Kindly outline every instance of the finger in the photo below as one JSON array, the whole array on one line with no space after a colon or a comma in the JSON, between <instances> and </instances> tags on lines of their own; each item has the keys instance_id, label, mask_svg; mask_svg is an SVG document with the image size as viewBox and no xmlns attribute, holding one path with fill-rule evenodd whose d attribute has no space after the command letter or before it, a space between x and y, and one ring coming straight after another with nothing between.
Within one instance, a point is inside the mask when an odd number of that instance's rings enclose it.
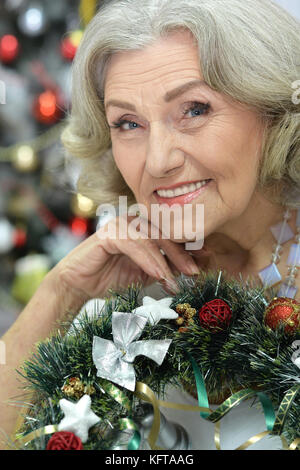
<instances>
[{"instance_id":1,"label":"finger","mask_svg":"<svg viewBox=\"0 0 300 470\"><path fill-rule=\"evenodd\" d=\"M99 234L106 241L102 246L112 254L116 254L118 252L122 252L126 254L149 274L158 278L165 278L170 280L174 280L173 274L166 260L160 251L157 241L150 239L148 234L151 234L151 228L149 220L136 219L136 223L133 223L132 217L127 217L123 216L112 221L107 225L105 230L100 229ZM115 238L115 244L113 241Z\"/></svg>"},{"instance_id":2,"label":"finger","mask_svg":"<svg viewBox=\"0 0 300 470\"><path fill-rule=\"evenodd\" d=\"M145 219L141 219L141 223L140 227L142 233L150 234L155 233L157 243L167 256L168 260L175 264L178 270L188 275L199 274L199 269L189 252L186 251L183 244L176 243L170 240L163 238L162 232L155 225L155 230L153 233L152 230L153 225L150 220Z\"/></svg>"},{"instance_id":3,"label":"finger","mask_svg":"<svg viewBox=\"0 0 300 470\"><path fill-rule=\"evenodd\" d=\"M120 254L124 254L129 257L132 261L150 276L154 277L156 280L162 278L166 276L165 272L157 260L152 254L153 250L149 246L149 240L134 240L130 239L126 240L122 240L104 239L99 244L99 250L104 250L106 254L113 255Z\"/></svg>"},{"instance_id":4,"label":"finger","mask_svg":"<svg viewBox=\"0 0 300 470\"><path fill-rule=\"evenodd\" d=\"M182 244L178 244L170 240L159 240L159 244L168 258L169 262L171 261L176 267L179 272L182 272L188 275L193 275L199 273L199 268L197 264L189 253L184 250Z\"/></svg>"},{"instance_id":5,"label":"finger","mask_svg":"<svg viewBox=\"0 0 300 470\"><path fill-rule=\"evenodd\" d=\"M131 233L130 227L129 230L129 236L132 238L136 238L137 242L144 245L149 251L160 267L162 271L162 276L172 280L175 278L169 266L167 261L163 255L160 250L159 244L159 240L155 239L150 239L148 235L150 231L146 229L149 229L150 225L149 221L147 221L146 226L139 226L139 230L140 230L138 234L141 238L137 238L137 234L134 228Z\"/></svg>"},{"instance_id":6,"label":"finger","mask_svg":"<svg viewBox=\"0 0 300 470\"><path fill-rule=\"evenodd\" d=\"M174 295L179 292L179 287L175 278L175 281L171 281L167 279L163 279L165 280L159 280L159 283L168 294L173 295Z\"/></svg>"},{"instance_id":7,"label":"finger","mask_svg":"<svg viewBox=\"0 0 300 470\"><path fill-rule=\"evenodd\" d=\"M183 273L187 275L192 275L199 274L201 269L207 265L207 258L203 257L202 250L193 250L189 251L185 250L185 244L181 243L176 243L170 240L165 239L160 229L155 225L154 227L150 220L140 217L140 224L137 226L141 234L146 236L144 238L149 239L154 232L156 238L151 240L157 244L159 248L159 253L153 245L153 255L157 258L158 262L162 262L165 270L167 265L161 260L160 254L162 254L165 261L173 274ZM194 259L195 252L198 256ZM154 230L152 231L153 226Z\"/></svg>"},{"instance_id":8,"label":"finger","mask_svg":"<svg viewBox=\"0 0 300 470\"><path fill-rule=\"evenodd\" d=\"M213 262L216 266L215 255L211 253L205 251L201 252L190 253L194 261L197 265L200 270L207 269L208 267L214 265L212 264Z\"/></svg>"},{"instance_id":9,"label":"finger","mask_svg":"<svg viewBox=\"0 0 300 470\"><path fill-rule=\"evenodd\" d=\"M172 261L168 260L168 263L175 277L177 277L181 275L181 273L178 269L178 268Z\"/></svg>"},{"instance_id":10,"label":"finger","mask_svg":"<svg viewBox=\"0 0 300 470\"><path fill-rule=\"evenodd\" d=\"M99 266L99 272L108 261L111 255L125 254L141 269L156 280L166 277L170 277L171 273L167 270L165 266L161 266L160 260L157 260L157 256L153 256L151 246L143 244L143 240L135 240L130 237L130 231L126 225L120 228L120 223L124 222L120 218L111 220L107 225L101 228L87 240L85 240L77 250L76 256L78 259L84 257L90 260L89 265L89 269L93 265ZM117 238L121 233L124 239Z\"/></svg>"}]
</instances>

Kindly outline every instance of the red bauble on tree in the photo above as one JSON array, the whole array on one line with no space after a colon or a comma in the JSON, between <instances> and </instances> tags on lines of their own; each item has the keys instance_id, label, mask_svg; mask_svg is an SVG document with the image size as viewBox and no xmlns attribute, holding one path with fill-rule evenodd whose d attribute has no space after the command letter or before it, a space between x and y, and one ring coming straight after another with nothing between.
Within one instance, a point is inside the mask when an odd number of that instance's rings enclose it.
<instances>
[{"instance_id":1,"label":"red bauble on tree","mask_svg":"<svg viewBox=\"0 0 300 470\"><path fill-rule=\"evenodd\" d=\"M79 437L78 437L74 434L72 432L62 431L61 432L57 432L53 434L47 445L47 450L83 450L83 446L82 442Z\"/></svg>"},{"instance_id":2,"label":"red bauble on tree","mask_svg":"<svg viewBox=\"0 0 300 470\"><path fill-rule=\"evenodd\" d=\"M56 123L62 117L63 113L59 101L58 96L56 92L52 90L46 90L35 98L33 105L33 112L34 116L37 120L39 122L46 125L50 125Z\"/></svg>"},{"instance_id":3,"label":"red bauble on tree","mask_svg":"<svg viewBox=\"0 0 300 470\"><path fill-rule=\"evenodd\" d=\"M229 326L232 316L232 312L230 306L226 302L221 299L215 299L205 303L202 307L199 312L199 320L202 327L207 329L213 333L221 331L225 329Z\"/></svg>"},{"instance_id":4,"label":"red bauble on tree","mask_svg":"<svg viewBox=\"0 0 300 470\"><path fill-rule=\"evenodd\" d=\"M273 330L277 329L279 325L283 323L285 326L284 331L289 334L293 334L300 330L300 303L295 300L290 298L280 297L279 298L275 297L269 305L266 310L264 316L264 321L267 326Z\"/></svg>"},{"instance_id":5,"label":"red bauble on tree","mask_svg":"<svg viewBox=\"0 0 300 470\"><path fill-rule=\"evenodd\" d=\"M8 34L3 36L2 36L0 40L0 59L3 63L8 64L9 64L14 61L17 57L18 56L20 47L19 46L19 42L17 38L13 35Z\"/></svg>"},{"instance_id":6,"label":"red bauble on tree","mask_svg":"<svg viewBox=\"0 0 300 470\"><path fill-rule=\"evenodd\" d=\"M64 38L62 39L61 44L61 48L60 46L62 56L67 60L71 61L73 60L75 56L81 40L83 35L83 31L78 30L72 32Z\"/></svg>"}]
</instances>

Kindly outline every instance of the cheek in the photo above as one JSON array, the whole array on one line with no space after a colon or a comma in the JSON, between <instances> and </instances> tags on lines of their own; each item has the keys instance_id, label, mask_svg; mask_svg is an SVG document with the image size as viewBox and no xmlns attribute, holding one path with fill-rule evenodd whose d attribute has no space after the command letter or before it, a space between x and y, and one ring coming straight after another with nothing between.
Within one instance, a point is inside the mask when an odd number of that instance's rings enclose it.
<instances>
[{"instance_id":1,"label":"cheek","mask_svg":"<svg viewBox=\"0 0 300 470\"><path fill-rule=\"evenodd\" d=\"M257 139L257 134L253 137L249 132L240 137L231 147L233 152L228 153L228 160L225 171L226 173L224 178L220 183L219 187L221 192L228 204L228 205L235 213L240 214L248 205L257 187L259 162L260 150Z\"/></svg>"},{"instance_id":2,"label":"cheek","mask_svg":"<svg viewBox=\"0 0 300 470\"><path fill-rule=\"evenodd\" d=\"M198 147L204 151L200 153L199 161L208 168L213 171L217 179L224 180L234 178L238 181L242 182L256 180L261 150L261 136L257 128L251 123L241 126L241 122L234 121L226 122L220 118L214 121L206 128L206 132L200 137L197 143Z\"/></svg>"},{"instance_id":3,"label":"cheek","mask_svg":"<svg viewBox=\"0 0 300 470\"><path fill-rule=\"evenodd\" d=\"M141 177L142 170L142 166L138 157L138 152L133 148L128 149L128 145L112 144L112 152L116 165L123 177L126 183L133 192L136 193Z\"/></svg>"},{"instance_id":4,"label":"cheek","mask_svg":"<svg viewBox=\"0 0 300 470\"><path fill-rule=\"evenodd\" d=\"M255 186L257 182L260 158L261 154L261 143L260 136L257 130L250 131L246 131L241 135L240 135L236 145L234 148L234 152L232 156L232 161L231 165L233 168L234 173L243 185L243 181L251 187Z\"/></svg>"}]
</instances>

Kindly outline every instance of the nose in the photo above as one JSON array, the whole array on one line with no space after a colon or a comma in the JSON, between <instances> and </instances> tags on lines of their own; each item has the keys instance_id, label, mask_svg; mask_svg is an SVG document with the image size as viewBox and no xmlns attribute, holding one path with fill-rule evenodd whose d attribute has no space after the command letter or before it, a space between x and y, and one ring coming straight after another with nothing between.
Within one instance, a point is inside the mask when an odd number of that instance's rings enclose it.
<instances>
[{"instance_id":1,"label":"nose","mask_svg":"<svg viewBox=\"0 0 300 470\"><path fill-rule=\"evenodd\" d=\"M183 166L185 159L184 153L178 146L177 138L174 131L161 121L151 122L149 134L149 138L147 147L147 151L145 169L152 177L159 178L169 175Z\"/></svg>"}]
</instances>

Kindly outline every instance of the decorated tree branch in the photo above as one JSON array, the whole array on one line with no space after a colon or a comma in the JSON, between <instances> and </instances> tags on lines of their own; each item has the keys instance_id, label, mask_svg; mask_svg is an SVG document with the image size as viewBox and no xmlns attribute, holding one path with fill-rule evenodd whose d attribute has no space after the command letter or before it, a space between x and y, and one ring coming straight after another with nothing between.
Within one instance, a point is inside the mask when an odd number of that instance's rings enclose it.
<instances>
[{"instance_id":1,"label":"decorated tree branch","mask_svg":"<svg viewBox=\"0 0 300 470\"><path fill-rule=\"evenodd\" d=\"M274 291L268 294L253 282L234 279L222 272L210 272L189 278L182 275L177 279L178 291L174 296L156 300L143 295L143 285L133 284L120 291L111 291L104 304L91 316L85 313L74 323L65 321L54 336L38 345L36 353L24 364L20 374L26 379L32 398L30 406L23 415L23 422L17 431L14 444L21 449L74 449L78 450L188 448L188 438L183 427L168 422L160 411L160 405L173 406L164 402L167 386L183 387L199 400L198 416L215 424L216 436L220 431L220 422L233 407L250 398L260 402L266 419L266 431L257 436L257 440L268 434L281 436L284 449L300 449L300 366L295 347L300 339L300 304L292 299L274 297ZM171 438L175 426L180 439L173 442ZM220 405L214 412L210 408L211 403ZM251 443L250 439L240 448L247 448Z\"/></svg>"}]
</instances>

